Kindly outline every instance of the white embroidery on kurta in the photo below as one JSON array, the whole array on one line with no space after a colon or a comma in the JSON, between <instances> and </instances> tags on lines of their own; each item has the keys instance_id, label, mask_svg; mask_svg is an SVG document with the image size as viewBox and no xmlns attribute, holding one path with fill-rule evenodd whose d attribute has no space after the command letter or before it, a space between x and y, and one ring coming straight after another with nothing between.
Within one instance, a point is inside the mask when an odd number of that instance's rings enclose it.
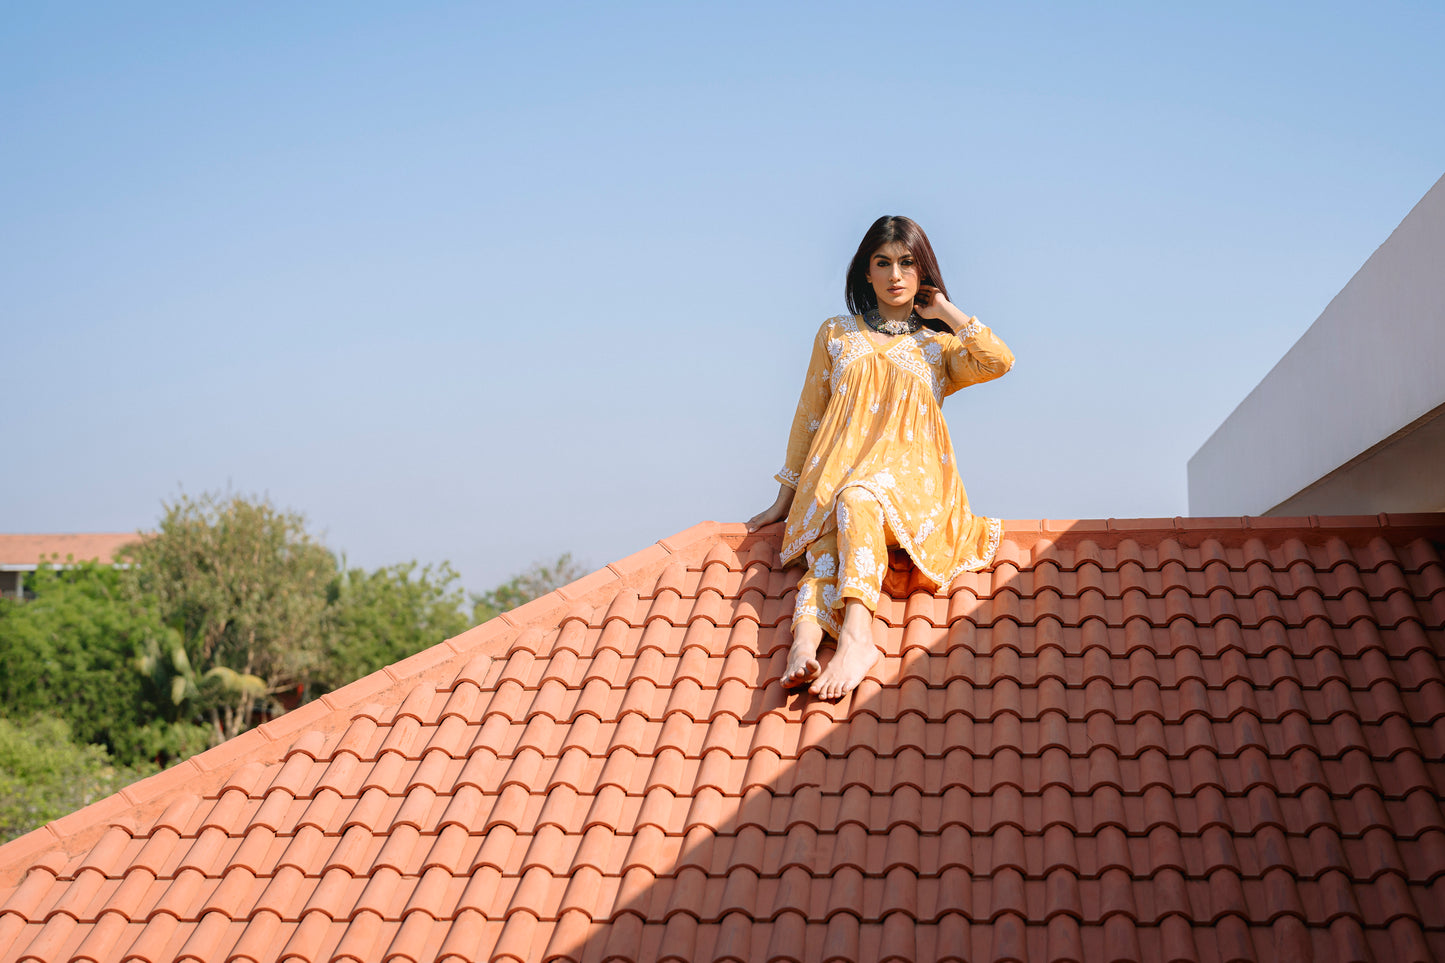
<instances>
[{"instance_id":1,"label":"white embroidery on kurta","mask_svg":"<svg viewBox=\"0 0 1445 963\"><path fill-rule=\"evenodd\" d=\"M898 542L921 572L935 585L946 588L958 574L967 571L976 571L989 565L996 554L1001 535L1001 522L997 519L984 517L988 541L982 553L967 557L949 570L943 571L932 568L922 550L922 542L903 521L902 516L882 487L875 485L873 478L866 481L852 483L867 490L877 499ZM972 516L965 510L964 515L965 525Z\"/></svg>"},{"instance_id":2,"label":"white embroidery on kurta","mask_svg":"<svg viewBox=\"0 0 1445 963\"><path fill-rule=\"evenodd\" d=\"M806 621L817 621L836 638L841 628L831 610L818 604L814 597L814 587L822 584L810 576L805 576L800 582L800 587L795 603L793 621L794 626Z\"/></svg>"},{"instance_id":3,"label":"white embroidery on kurta","mask_svg":"<svg viewBox=\"0 0 1445 963\"><path fill-rule=\"evenodd\" d=\"M841 357L836 358L831 373L831 385L835 391L843 392L847 389L845 384L841 389L839 385L845 369L855 361L872 351L872 345L868 338L860 331L854 318L840 316L833 319L842 329L844 333L842 340L844 347Z\"/></svg>"},{"instance_id":4,"label":"white embroidery on kurta","mask_svg":"<svg viewBox=\"0 0 1445 963\"><path fill-rule=\"evenodd\" d=\"M916 376L928 386L936 402L941 402L943 396L941 379L936 369L925 361L920 346L922 342L921 336L923 329L908 337L901 339L883 355L898 367Z\"/></svg>"},{"instance_id":5,"label":"white embroidery on kurta","mask_svg":"<svg viewBox=\"0 0 1445 963\"><path fill-rule=\"evenodd\" d=\"M879 591L879 586L872 584L872 580L852 578L843 580L842 591L845 595L851 593L853 597L858 598L871 608L876 608Z\"/></svg>"},{"instance_id":6,"label":"white embroidery on kurta","mask_svg":"<svg viewBox=\"0 0 1445 963\"><path fill-rule=\"evenodd\" d=\"M977 335L983 326L976 317L972 317L964 327L958 330L955 334L961 341L969 339Z\"/></svg>"},{"instance_id":7,"label":"white embroidery on kurta","mask_svg":"<svg viewBox=\"0 0 1445 963\"><path fill-rule=\"evenodd\" d=\"M1000 519L988 517L985 518L988 535L987 543L981 555L971 557L963 562L958 571L970 571L983 568L991 564L996 556L1001 539L1002 524Z\"/></svg>"},{"instance_id":8,"label":"white embroidery on kurta","mask_svg":"<svg viewBox=\"0 0 1445 963\"><path fill-rule=\"evenodd\" d=\"M805 601L799 597L795 604L793 622L795 626L806 621L815 621L822 625L824 629L836 638L840 631L839 623L830 610L823 607L810 598Z\"/></svg>"},{"instance_id":9,"label":"white embroidery on kurta","mask_svg":"<svg viewBox=\"0 0 1445 963\"><path fill-rule=\"evenodd\" d=\"M785 544L780 557L790 561L819 537L820 530L818 526L807 527L807 529ZM807 525L806 519L803 525Z\"/></svg>"},{"instance_id":10,"label":"white embroidery on kurta","mask_svg":"<svg viewBox=\"0 0 1445 963\"><path fill-rule=\"evenodd\" d=\"M861 546L852 551L852 566L858 578L870 578L876 573L876 561L870 548L866 546Z\"/></svg>"}]
</instances>

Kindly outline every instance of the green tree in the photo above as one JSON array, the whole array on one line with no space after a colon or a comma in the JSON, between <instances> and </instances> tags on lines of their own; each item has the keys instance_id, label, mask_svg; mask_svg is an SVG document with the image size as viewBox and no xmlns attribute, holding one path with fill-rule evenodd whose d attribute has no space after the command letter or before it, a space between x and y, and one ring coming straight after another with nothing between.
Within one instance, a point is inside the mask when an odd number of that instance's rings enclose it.
<instances>
[{"instance_id":1,"label":"green tree","mask_svg":"<svg viewBox=\"0 0 1445 963\"><path fill-rule=\"evenodd\" d=\"M257 708L267 708L271 696L302 684L314 673L325 650L327 589L337 570L334 556L307 533L303 516L278 510L267 501L207 494L195 499L185 496L166 506L157 533L132 549L128 581L133 598L154 597L162 618L179 633L185 655L184 664L169 650L158 653L177 675L193 672L194 692L180 684L195 710L209 722L215 742L232 737L249 728Z\"/></svg>"},{"instance_id":2,"label":"green tree","mask_svg":"<svg viewBox=\"0 0 1445 963\"><path fill-rule=\"evenodd\" d=\"M370 574L359 568L341 570L329 588L331 631L315 681L323 688L332 689L391 664L464 631L468 626L464 593L455 586L459 576L446 561L435 568L411 562L379 568Z\"/></svg>"},{"instance_id":3,"label":"green tree","mask_svg":"<svg viewBox=\"0 0 1445 963\"><path fill-rule=\"evenodd\" d=\"M147 727L162 737L155 740L150 757L158 762L185 758L208 747L212 742L213 727L204 723L208 718L208 708L221 701L248 694L257 699L266 697L266 683L258 677L240 674L225 666L215 666L199 675L192 666L179 632L168 626L163 636L149 638L135 660L135 667L147 684L153 716Z\"/></svg>"},{"instance_id":4,"label":"green tree","mask_svg":"<svg viewBox=\"0 0 1445 963\"><path fill-rule=\"evenodd\" d=\"M123 590L121 573L111 567L85 562L66 568L43 566L28 576L26 587L33 597L26 601L0 600L0 715L20 721L42 712L62 719L79 742L103 744L121 764L186 754L206 744L185 727L159 717L145 679L134 670L137 655L169 634L152 599L130 596Z\"/></svg>"},{"instance_id":5,"label":"green tree","mask_svg":"<svg viewBox=\"0 0 1445 963\"><path fill-rule=\"evenodd\" d=\"M569 553L564 553L551 563L538 562L524 572L486 593L473 593L473 621L478 624L535 599L586 574Z\"/></svg>"},{"instance_id":6,"label":"green tree","mask_svg":"<svg viewBox=\"0 0 1445 963\"><path fill-rule=\"evenodd\" d=\"M103 747L72 742L70 727L61 718L40 716L20 722L0 718L0 843L115 792L131 782L155 771L153 766L122 767L114 765Z\"/></svg>"},{"instance_id":7,"label":"green tree","mask_svg":"<svg viewBox=\"0 0 1445 963\"><path fill-rule=\"evenodd\" d=\"M306 696L331 689L397 661L577 578L582 573L570 555L535 565L492 590L471 597L471 614L456 571L446 562L434 567L411 562L368 571L338 566L336 558L307 533L303 517L254 499L209 494L168 504L156 532L130 548L125 571L89 564L63 570L43 569L31 577L32 601L0 603L0 715L22 720L46 712L64 720L77 740L101 744L122 765L149 759L164 764L244 731L284 693Z\"/></svg>"}]
</instances>

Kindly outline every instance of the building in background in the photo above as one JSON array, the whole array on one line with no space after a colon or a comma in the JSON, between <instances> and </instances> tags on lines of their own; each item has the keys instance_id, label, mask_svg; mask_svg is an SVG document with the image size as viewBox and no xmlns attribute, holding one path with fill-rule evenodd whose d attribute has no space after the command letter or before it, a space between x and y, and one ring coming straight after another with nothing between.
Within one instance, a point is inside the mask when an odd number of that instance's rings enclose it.
<instances>
[{"instance_id":1,"label":"building in background","mask_svg":"<svg viewBox=\"0 0 1445 963\"><path fill-rule=\"evenodd\" d=\"M136 541L139 536L133 532L123 533L56 534L0 534L0 596L21 597L26 574L49 562L62 566L78 562L95 560L103 564L114 564L121 548Z\"/></svg>"},{"instance_id":2,"label":"building in background","mask_svg":"<svg viewBox=\"0 0 1445 963\"><path fill-rule=\"evenodd\" d=\"M1326 308L1324 312L1188 462L1189 509L1192 516L1262 515L1293 516L1445 511L1445 273L1445 180L1442 176Z\"/></svg>"}]
</instances>

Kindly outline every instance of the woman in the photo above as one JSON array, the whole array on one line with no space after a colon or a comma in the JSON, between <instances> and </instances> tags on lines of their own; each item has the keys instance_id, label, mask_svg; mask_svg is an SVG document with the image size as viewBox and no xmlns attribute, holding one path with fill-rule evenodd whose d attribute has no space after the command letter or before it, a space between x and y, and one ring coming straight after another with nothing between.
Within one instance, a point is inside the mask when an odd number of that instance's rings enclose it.
<instances>
[{"instance_id":1,"label":"woman","mask_svg":"<svg viewBox=\"0 0 1445 963\"><path fill-rule=\"evenodd\" d=\"M819 330L790 435L776 503L748 521L750 531L786 518L782 552L784 565L805 556L809 569L799 584L784 686L811 683L810 692L834 700L853 690L880 656L870 630L890 546L901 545L927 579L943 587L961 572L982 569L992 562L1000 538L1000 521L971 514L941 408L942 398L962 387L999 377L1011 368L1014 358L1002 340L950 302L931 245L919 225L904 216L884 216L870 227L849 266L845 301L853 315L830 318ZM825 632L836 638L837 650L825 670L816 654Z\"/></svg>"}]
</instances>

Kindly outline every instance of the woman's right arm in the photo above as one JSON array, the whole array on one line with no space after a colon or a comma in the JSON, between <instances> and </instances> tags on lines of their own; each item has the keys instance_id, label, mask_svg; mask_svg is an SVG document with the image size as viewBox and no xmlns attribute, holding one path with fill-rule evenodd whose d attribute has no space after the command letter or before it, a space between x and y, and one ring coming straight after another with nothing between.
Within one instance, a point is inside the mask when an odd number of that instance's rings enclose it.
<instances>
[{"instance_id":1,"label":"woman's right arm","mask_svg":"<svg viewBox=\"0 0 1445 963\"><path fill-rule=\"evenodd\" d=\"M785 518L791 506L795 488L799 482L815 433L818 428L831 395L830 375L831 361L827 348L831 324L826 322L820 329L815 339L808 369L790 432L783 468L774 476L780 483L779 493L773 505L750 520L748 524L751 530Z\"/></svg>"}]
</instances>

